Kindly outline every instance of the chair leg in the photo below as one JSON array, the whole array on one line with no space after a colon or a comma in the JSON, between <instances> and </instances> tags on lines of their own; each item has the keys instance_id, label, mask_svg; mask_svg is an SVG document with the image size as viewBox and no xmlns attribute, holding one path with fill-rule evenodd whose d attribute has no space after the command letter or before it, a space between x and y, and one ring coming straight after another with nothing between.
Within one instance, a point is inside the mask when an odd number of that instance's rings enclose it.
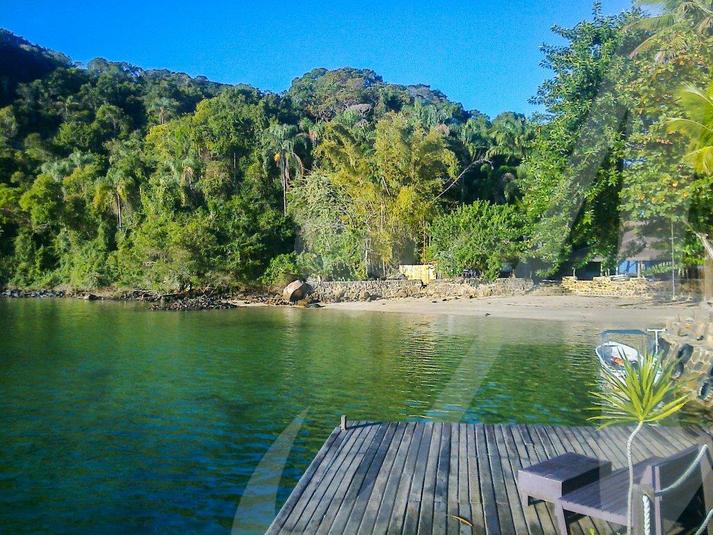
<instances>
[{"instance_id":1,"label":"chair leg","mask_svg":"<svg viewBox=\"0 0 713 535\"><path fill-rule=\"evenodd\" d=\"M561 506L557 503L555 503L554 508L556 520L559 532L562 535L569 535L570 533L568 526L567 520L567 516L565 512Z\"/></svg>"},{"instance_id":2,"label":"chair leg","mask_svg":"<svg viewBox=\"0 0 713 535\"><path fill-rule=\"evenodd\" d=\"M521 500L521 504L524 511L525 510L529 507L530 503L530 498L529 496L525 494L520 496Z\"/></svg>"},{"instance_id":3,"label":"chair leg","mask_svg":"<svg viewBox=\"0 0 713 535\"><path fill-rule=\"evenodd\" d=\"M709 488L707 492L704 488L704 515L707 515L713 508L713 491ZM703 531L709 535L713 535L713 519L708 524L706 531Z\"/></svg>"},{"instance_id":4,"label":"chair leg","mask_svg":"<svg viewBox=\"0 0 713 535\"><path fill-rule=\"evenodd\" d=\"M702 464L702 472L701 470L704 511L703 514L706 515L713 507L713 471L707 457L704 457ZM713 535L713 520L708 523L707 530L703 531L709 535Z\"/></svg>"}]
</instances>

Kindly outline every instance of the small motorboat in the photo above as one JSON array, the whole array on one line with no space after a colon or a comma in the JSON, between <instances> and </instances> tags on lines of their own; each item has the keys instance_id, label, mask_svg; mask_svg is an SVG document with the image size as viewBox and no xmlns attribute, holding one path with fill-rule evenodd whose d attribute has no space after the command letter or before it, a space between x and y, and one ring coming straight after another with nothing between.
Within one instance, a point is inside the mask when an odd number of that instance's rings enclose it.
<instances>
[{"instance_id":1,"label":"small motorboat","mask_svg":"<svg viewBox=\"0 0 713 535\"><path fill-rule=\"evenodd\" d=\"M623 377L624 371L624 363L628 362L637 367L642 354L647 353L658 353L658 332L655 340L651 340L645 331L631 329L621 330L607 330L600 333L601 343L594 349L602 367L619 377Z\"/></svg>"}]
</instances>

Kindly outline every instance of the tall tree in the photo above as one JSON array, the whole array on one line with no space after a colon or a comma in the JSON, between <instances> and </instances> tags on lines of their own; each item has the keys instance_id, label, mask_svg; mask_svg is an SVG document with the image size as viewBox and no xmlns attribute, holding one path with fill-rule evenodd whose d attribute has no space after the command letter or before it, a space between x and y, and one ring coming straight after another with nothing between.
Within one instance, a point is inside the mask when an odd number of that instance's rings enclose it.
<instances>
[{"instance_id":1,"label":"tall tree","mask_svg":"<svg viewBox=\"0 0 713 535\"><path fill-rule=\"evenodd\" d=\"M681 133L689 140L688 152L683 156L699 176L692 187L699 192L710 192L713 187L713 80L704 91L692 86L683 88L679 93L680 102L686 117L671 119L668 123L669 131ZM691 226L691 229L700 240L709 258L709 261L713 260L713 245L708 238L710 228L702 229Z\"/></svg>"},{"instance_id":2,"label":"tall tree","mask_svg":"<svg viewBox=\"0 0 713 535\"><path fill-rule=\"evenodd\" d=\"M534 102L545 106L548 120L537 127L541 130L523 164L520 180L524 196L523 205L533 226L530 252L541 272L552 273L569 260L575 250L583 262L595 255L603 256L613 263L616 255L619 229L618 210L623 161L621 152L626 133L627 111L615 89L615 84L626 65L630 38L623 30L630 20L630 15L604 16L596 3L592 20L581 22L571 29L555 28L555 32L567 41L565 46L544 46L545 64L555 75L540 87Z\"/></svg>"},{"instance_id":3,"label":"tall tree","mask_svg":"<svg viewBox=\"0 0 713 535\"><path fill-rule=\"evenodd\" d=\"M713 0L637 0L637 4L641 6L652 6L661 12L656 15L642 18L631 24L631 28L646 31L648 35L632 52L634 56L660 47L665 39L673 40L677 45L685 45L688 41L687 37L691 29L697 36L705 38L713 35ZM669 59L666 49L660 49L656 57L658 61Z\"/></svg>"},{"instance_id":4,"label":"tall tree","mask_svg":"<svg viewBox=\"0 0 713 535\"><path fill-rule=\"evenodd\" d=\"M283 195L283 213L287 215L288 192L292 183L293 177L297 179L301 177L304 173L304 165L302 160L297 151L298 146L304 142L305 135L299 131L297 127L293 125L281 124L276 124L269 127L265 133L265 142L268 151L272 154L272 158L280 173L280 179Z\"/></svg>"}]
</instances>

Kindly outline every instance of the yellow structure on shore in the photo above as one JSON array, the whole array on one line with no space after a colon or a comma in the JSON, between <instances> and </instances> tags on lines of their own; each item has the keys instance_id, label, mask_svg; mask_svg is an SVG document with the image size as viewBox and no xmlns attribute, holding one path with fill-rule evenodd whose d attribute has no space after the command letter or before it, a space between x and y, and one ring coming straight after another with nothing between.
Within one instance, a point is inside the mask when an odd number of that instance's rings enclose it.
<instances>
[{"instance_id":1,"label":"yellow structure on shore","mask_svg":"<svg viewBox=\"0 0 713 535\"><path fill-rule=\"evenodd\" d=\"M424 284L428 284L436 279L436 275L434 266L430 264L423 264L419 265L399 265L399 272L405 276L409 280L421 280Z\"/></svg>"}]
</instances>

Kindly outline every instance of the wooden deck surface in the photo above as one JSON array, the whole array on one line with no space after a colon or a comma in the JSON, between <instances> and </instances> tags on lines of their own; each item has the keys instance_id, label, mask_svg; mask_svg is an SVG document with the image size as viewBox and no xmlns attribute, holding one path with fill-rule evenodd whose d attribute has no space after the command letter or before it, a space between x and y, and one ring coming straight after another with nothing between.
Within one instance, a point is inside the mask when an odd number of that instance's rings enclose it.
<instances>
[{"instance_id":1,"label":"wooden deck surface","mask_svg":"<svg viewBox=\"0 0 713 535\"><path fill-rule=\"evenodd\" d=\"M497 425L399 422L395 423L351 422L346 430L334 430L300 480L268 530L268 534L308 533L341 534L366 533L439 534L557 534L551 509L544 502L522 509L516 484L518 469L569 451L611 460L615 469L625 466L626 428L612 428L601 431L587 427L557 427L541 425ZM639 436L635 450L635 462L651 456L666 456L695 443L704 432L696 429L666 428L647 428ZM585 518L571 525L572 533L580 535L612 533L612 526Z\"/></svg>"}]
</instances>

